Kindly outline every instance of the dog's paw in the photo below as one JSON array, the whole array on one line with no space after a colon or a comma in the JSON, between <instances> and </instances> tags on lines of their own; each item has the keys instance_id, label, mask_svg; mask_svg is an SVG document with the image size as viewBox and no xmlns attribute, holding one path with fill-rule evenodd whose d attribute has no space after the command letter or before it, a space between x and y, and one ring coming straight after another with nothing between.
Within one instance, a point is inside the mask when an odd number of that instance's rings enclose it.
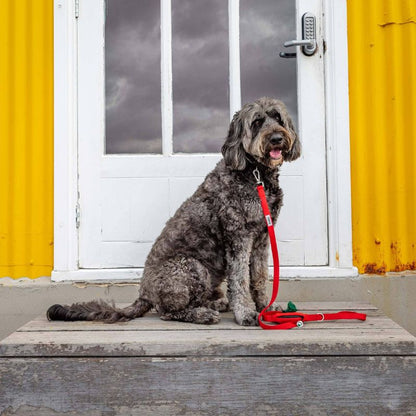
<instances>
[{"instance_id":1,"label":"dog's paw","mask_svg":"<svg viewBox=\"0 0 416 416\"><path fill-rule=\"evenodd\" d=\"M220 313L214 310L204 307L198 307L196 308L190 308L178 311L172 312L166 312L160 315L160 319L165 320L171 320L201 324L209 325L213 324L217 324L221 319Z\"/></svg>"},{"instance_id":2,"label":"dog's paw","mask_svg":"<svg viewBox=\"0 0 416 416\"><path fill-rule=\"evenodd\" d=\"M234 311L235 319L238 324L242 326L257 326L259 325L258 318L259 313L256 311L246 307L234 307Z\"/></svg>"},{"instance_id":3,"label":"dog's paw","mask_svg":"<svg viewBox=\"0 0 416 416\"><path fill-rule=\"evenodd\" d=\"M283 310L283 308L278 304L277 303L273 303L270 307L267 308L267 311L275 311L282 312ZM256 308L258 312L261 312L266 308L267 304L262 304L257 306Z\"/></svg>"},{"instance_id":4,"label":"dog's paw","mask_svg":"<svg viewBox=\"0 0 416 416\"><path fill-rule=\"evenodd\" d=\"M222 297L222 298L209 302L208 306L209 308L219 312L225 312L229 311L230 307L228 299L226 297Z\"/></svg>"},{"instance_id":5,"label":"dog's paw","mask_svg":"<svg viewBox=\"0 0 416 416\"><path fill-rule=\"evenodd\" d=\"M217 311L213 310L209 308L199 307L201 308L195 308L194 311L195 314L194 319L194 323L209 325L219 323L221 319L220 313Z\"/></svg>"},{"instance_id":6,"label":"dog's paw","mask_svg":"<svg viewBox=\"0 0 416 416\"><path fill-rule=\"evenodd\" d=\"M283 309L279 304L275 303L274 303L266 310L269 311L275 311L282 312L283 310Z\"/></svg>"}]
</instances>

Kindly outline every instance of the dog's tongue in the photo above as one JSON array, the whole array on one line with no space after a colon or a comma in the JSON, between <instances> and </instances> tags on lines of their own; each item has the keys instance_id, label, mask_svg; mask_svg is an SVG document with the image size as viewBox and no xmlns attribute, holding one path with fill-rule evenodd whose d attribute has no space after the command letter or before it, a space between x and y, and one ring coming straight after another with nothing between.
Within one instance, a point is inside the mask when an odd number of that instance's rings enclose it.
<instances>
[{"instance_id":1,"label":"dog's tongue","mask_svg":"<svg viewBox=\"0 0 416 416\"><path fill-rule=\"evenodd\" d=\"M281 150L277 149L274 149L270 151L270 157L273 159L278 159L280 158L282 153Z\"/></svg>"}]
</instances>

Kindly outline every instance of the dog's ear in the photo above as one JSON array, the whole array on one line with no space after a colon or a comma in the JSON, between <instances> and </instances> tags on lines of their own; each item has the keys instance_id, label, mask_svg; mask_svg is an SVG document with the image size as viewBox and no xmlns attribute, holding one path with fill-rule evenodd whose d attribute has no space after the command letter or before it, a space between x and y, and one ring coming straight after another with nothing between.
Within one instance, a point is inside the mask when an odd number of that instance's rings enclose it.
<instances>
[{"instance_id":1,"label":"dog's ear","mask_svg":"<svg viewBox=\"0 0 416 416\"><path fill-rule=\"evenodd\" d=\"M246 154L243 145L242 140L244 132L244 123L240 116L240 112L236 112L230 124L228 135L224 144L222 147L222 153L224 158L225 164L229 167L234 170L244 170L246 166Z\"/></svg>"},{"instance_id":2,"label":"dog's ear","mask_svg":"<svg viewBox=\"0 0 416 416\"><path fill-rule=\"evenodd\" d=\"M293 143L290 151L289 151L285 157L285 161L289 161L290 162L295 160L300 157L301 153L301 144L299 139L298 134L297 134L292 121L290 117L288 115L287 117L287 128L289 129L290 133L293 138Z\"/></svg>"}]
</instances>

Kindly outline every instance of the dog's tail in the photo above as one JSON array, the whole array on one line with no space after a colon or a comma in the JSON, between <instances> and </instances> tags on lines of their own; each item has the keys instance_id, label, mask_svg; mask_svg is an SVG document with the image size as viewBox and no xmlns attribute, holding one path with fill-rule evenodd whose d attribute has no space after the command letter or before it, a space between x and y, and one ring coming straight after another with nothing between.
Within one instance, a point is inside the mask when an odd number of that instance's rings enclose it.
<instances>
[{"instance_id":1,"label":"dog's tail","mask_svg":"<svg viewBox=\"0 0 416 416\"><path fill-rule=\"evenodd\" d=\"M152 308L152 304L146 300L138 298L132 305L125 308L116 308L114 304L110 304L103 301L94 301L83 303L75 303L71 305L62 305L56 304L50 307L46 314L48 320L71 321L100 321L110 323L126 321L143 316L147 312Z\"/></svg>"}]
</instances>

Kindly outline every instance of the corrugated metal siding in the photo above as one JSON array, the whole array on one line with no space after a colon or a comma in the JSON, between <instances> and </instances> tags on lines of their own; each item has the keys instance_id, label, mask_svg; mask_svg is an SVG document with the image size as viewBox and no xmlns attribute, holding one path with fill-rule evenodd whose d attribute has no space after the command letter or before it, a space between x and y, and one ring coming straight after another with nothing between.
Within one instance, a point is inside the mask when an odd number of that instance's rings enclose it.
<instances>
[{"instance_id":1,"label":"corrugated metal siding","mask_svg":"<svg viewBox=\"0 0 416 416\"><path fill-rule=\"evenodd\" d=\"M350 100L353 244L354 262L361 273L374 272L399 271L416 268L416 185L416 43L416 2L412 0L348 0L348 21Z\"/></svg>"},{"instance_id":2,"label":"corrugated metal siding","mask_svg":"<svg viewBox=\"0 0 416 416\"><path fill-rule=\"evenodd\" d=\"M415 269L416 249L416 185L416 144L416 3L412 0L347 0L348 7L352 189L353 235L354 263L361 272ZM2 0L0 4L0 276L23 277L34 277L51 274L53 254L53 0Z\"/></svg>"},{"instance_id":3,"label":"corrugated metal siding","mask_svg":"<svg viewBox=\"0 0 416 416\"><path fill-rule=\"evenodd\" d=\"M23 276L33 278L43 275L51 275L53 256L53 0L1 0L0 5L0 277L7 276L15 278Z\"/></svg>"}]
</instances>

